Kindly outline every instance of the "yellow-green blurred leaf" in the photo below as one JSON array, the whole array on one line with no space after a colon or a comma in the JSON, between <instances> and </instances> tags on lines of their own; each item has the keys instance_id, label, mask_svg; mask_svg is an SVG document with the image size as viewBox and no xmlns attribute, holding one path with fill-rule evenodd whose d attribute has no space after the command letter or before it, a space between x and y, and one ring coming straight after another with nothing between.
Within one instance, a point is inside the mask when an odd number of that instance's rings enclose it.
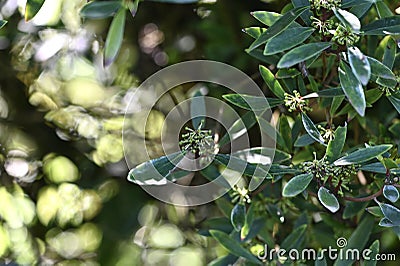
<instances>
[{"instance_id":1,"label":"yellow-green blurred leaf","mask_svg":"<svg viewBox=\"0 0 400 266\"><path fill-rule=\"evenodd\" d=\"M25 20L28 21L32 19L39 11L40 9L43 5L45 1L46 0L27 0L25 11Z\"/></svg>"},{"instance_id":2,"label":"yellow-green blurred leaf","mask_svg":"<svg viewBox=\"0 0 400 266\"><path fill-rule=\"evenodd\" d=\"M113 19L113 20L109 29L105 45L104 58L104 64L105 66L109 66L116 58L120 49L122 43L124 30L125 26L126 10L122 7L118 12Z\"/></svg>"}]
</instances>

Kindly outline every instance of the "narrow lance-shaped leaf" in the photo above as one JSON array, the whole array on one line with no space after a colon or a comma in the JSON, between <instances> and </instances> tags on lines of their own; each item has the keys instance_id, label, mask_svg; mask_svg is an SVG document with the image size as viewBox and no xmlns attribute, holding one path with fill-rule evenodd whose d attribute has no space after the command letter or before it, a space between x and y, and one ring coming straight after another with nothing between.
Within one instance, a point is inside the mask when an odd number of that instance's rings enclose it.
<instances>
[{"instance_id":1,"label":"narrow lance-shaped leaf","mask_svg":"<svg viewBox=\"0 0 400 266\"><path fill-rule=\"evenodd\" d=\"M322 144L324 144L324 140L319 131L315 125L309 117L304 113L302 113L302 119L303 125L307 133L316 141Z\"/></svg>"},{"instance_id":2,"label":"narrow lance-shaped leaf","mask_svg":"<svg viewBox=\"0 0 400 266\"><path fill-rule=\"evenodd\" d=\"M343 92L342 88L327 88L329 89L319 90L321 91L311 93L302 97L303 99L314 98L334 98L340 96L344 96L344 92Z\"/></svg>"},{"instance_id":3,"label":"narrow lance-shaped leaf","mask_svg":"<svg viewBox=\"0 0 400 266\"><path fill-rule=\"evenodd\" d=\"M242 30L242 31L250 36L255 39L258 38L265 29L264 29L260 27L248 27L243 29Z\"/></svg>"},{"instance_id":4,"label":"narrow lance-shaped leaf","mask_svg":"<svg viewBox=\"0 0 400 266\"><path fill-rule=\"evenodd\" d=\"M307 11L301 14L301 18L305 23L305 24L309 26L312 23L310 17L312 16L312 12L309 10L307 10ZM291 1L294 7L298 7L305 6L310 7L310 1L308 0L293 0Z\"/></svg>"},{"instance_id":5,"label":"narrow lance-shaped leaf","mask_svg":"<svg viewBox=\"0 0 400 266\"><path fill-rule=\"evenodd\" d=\"M320 188L318 191L318 198L322 205L327 208L327 209L333 213L337 212L339 210L340 206L338 201L335 195L331 194L329 190L324 187L320 187Z\"/></svg>"},{"instance_id":6,"label":"narrow lance-shaped leaf","mask_svg":"<svg viewBox=\"0 0 400 266\"><path fill-rule=\"evenodd\" d=\"M386 219L387 219L391 222L392 226L399 226L400 224L400 210L397 208L389 204L381 203L380 202L379 206Z\"/></svg>"},{"instance_id":7,"label":"narrow lance-shaped leaf","mask_svg":"<svg viewBox=\"0 0 400 266\"><path fill-rule=\"evenodd\" d=\"M391 88L395 88L397 86L397 82L396 77L392 71L386 66L382 63L376 59L368 56L368 60L370 64L371 68L371 79L380 85Z\"/></svg>"},{"instance_id":8,"label":"narrow lance-shaped leaf","mask_svg":"<svg viewBox=\"0 0 400 266\"><path fill-rule=\"evenodd\" d=\"M282 15L278 13L274 12L266 11L254 11L250 13L250 14L259 21L267 26L272 26Z\"/></svg>"},{"instance_id":9,"label":"narrow lance-shaped leaf","mask_svg":"<svg viewBox=\"0 0 400 266\"><path fill-rule=\"evenodd\" d=\"M193 97L190 102L190 111L192 119L192 125L195 129L199 128L200 124L205 122L206 110L206 106L204 96L202 93L202 88L200 87L201 88L197 89L193 96Z\"/></svg>"},{"instance_id":10,"label":"narrow lance-shaped leaf","mask_svg":"<svg viewBox=\"0 0 400 266\"><path fill-rule=\"evenodd\" d=\"M246 207L244 204L240 203L239 203L235 205L231 212L231 222L233 226L236 231L240 231L243 227L246 222Z\"/></svg>"},{"instance_id":11,"label":"narrow lance-shaped leaf","mask_svg":"<svg viewBox=\"0 0 400 266\"><path fill-rule=\"evenodd\" d=\"M46 0L27 0L25 10L25 21L28 21L32 19L39 11L43 5L45 1Z\"/></svg>"},{"instance_id":12,"label":"narrow lance-shaped leaf","mask_svg":"<svg viewBox=\"0 0 400 266\"><path fill-rule=\"evenodd\" d=\"M364 266L376 266L377 264L377 260L374 258L378 258L377 257L379 253L379 251L380 243L378 239L372 243L368 249L368 250L372 251L367 258L364 259Z\"/></svg>"},{"instance_id":13,"label":"narrow lance-shaped leaf","mask_svg":"<svg viewBox=\"0 0 400 266\"><path fill-rule=\"evenodd\" d=\"M331 46L331 43L323 42L316 42L318 43L313 43L305 44L295 48L288 52L283 56L282 57L278 63L277 67L280 68L287 68L309 59L317 56L323 52L325 50Z\"/></svg>"},{"instance_id":14,"label":"narrow lance-shaped leaf","mask_svg":"<svg viewBox=\"0 0 400 266\"><path fill-rule=\"evenodd\" d=\"M237 241L233 239L227 234L220 231L214 230L210 230L210 234L224 247L231 253L239 257L242 257L252 262L260 265L261 263L259 260L246 249L241 246L238 241Z\"/></svg>"},{"instance_id":15,"label":"narrow lance-shaped leaf","mask_svg":"<svg viewBox=\"0 0 400 266\"><path fill-rule=\"evenodd\" d=\"M110 17L114 15L121 7L121 1L93 1L88 3L81 9L80 14L83 18L100 19Z\"/></svg>"},{"instance_id":16,"label":"narrow lance-shaped leaf","mask_svg":"<svg viewBox=\"0 0 400 266\"><path fill-rule=\"evenodd\" d=\"M384 144L382 145L371 146L364 148L360 149L351 153L350 154L339 159L334 162L334 164L338 166L341 165L348 165L366 162L386 152L392 148L392 145L388 144Z\"/></svg>"},{"instance_id":17,"label":"narrow lance-shaped leaf","mask_svg":"<svg viewBox=\"0 0 400 266\"><path fill-rule=\"evenodd\" d=\"M365 116L366 102L364 91L362 86L360 82L353 73L349 66L342 61L338 70L339 74L340 83L343 90L350 103L354 108L360 116Z\"/></svg>"},{"instance_id":18,"label":"narrow lance-shaped leaf","mask_svg":"<svg viewBox=\"0 0 400 266\"><path fill-rule=\"evenodd\" d=\"M104 62L104 66L109 66L116 58L120 49L123 39L124 30L125 26L126 10L122 7L117 13L112 22L108 32L107 38L105 43Z\"/></svg>"},{"instance_id":19,"label":"narrow lance-shaped leaf","mask_svg":"<svg viewBox=\"0 0 400 266\"><path fill-rule=\"evenodd\" d=\"M376 9L377 12L380 18L390 17L394 15L393 13L388 6L383 2L385 1L374 1L374 2Z\"/></svg>"},{"instance_id":20,"label":"narrow lance-shaped leaf","mask_svg":"<svg viewBox=\"0 0 400 266\"><path fill-rule=\"evenodd\" d=\"M240 173L244 175L250 176L263 179L264 177L265 179L268 175L268 170L270 166L270 164L264 164L250 163L246 161L234 156L230 156L226 154L218 154L214 157L216 162L225 166L229 169Z\"/></svg>"},{"instance_id":21,"label":"narrow lance-shaped leaf","mask_svg":"<svg viewBox=\"0 0 400 266\"><path fill-rule=\"evenodd\" d=\"M226 94L228 95L223 95L223 98L232 103L244 109L256 111L265 110L270 108L269 103L265 97L248 95L244 94ZM283 104L283 100L278 100L279 104Z\"/></svg>"},{"instance_id":22,"label":"narrow lance-shaped leaf","mask_svg":"<svg viewBox=\"0 0 400 266\"><path fill-rule=\"evenodd\" d=\"M393 95L388 96L389 101L390 101L400 115L400 95L398 92L399 96Z\"/></svg>"},{"instance_id":23,"label":"narrow lance-shaped leaf","mask_svg":"<svg viewBox=\"0 0 400 266\"><path fill-rule=\"evenodd\" d=\"M261 75L264 81L272 92L273 93L279 98L282 99L286 98L285 97L285 92L278 80L275 77L271 71L267 68L261 65L260 64L259 68Z\"/></svg>"},{"instance_id":24,"label":"narrow lance-shaped leaf","mask_svg":"<svg viewBox=\"0 0 400 266\"><path fill-rule=\"evenodd\" d=\"M392 202L396 202L399 198L399 193L396 187L392 185L385 185L383 191L383 195L384 195L386 199L390 200Z\"/></svg>"},{"instance_id":25,"label":"narrow lance-shaped leaf","mask_svg":"<svg viewBox=\"0 0 400 266\"><path fill-rule=\"evenodd\" d=\"M368 60L366 56L364 56L362 52L356 47L349 47L348 50L348 56L350 65L352 70L354 74L358 79L364 86L367 85L370 78L371 72L371 68Z\"/></svg>"},{"instance_id":26,"label":"narrow lance-shaped leaf","mask_svg":"<svg viewBox=\"0 0 400 266\"><path fill-rule=\"evenodd\" d=\"M247 130L254 126L257 122L257 120L253 112L249 111L240 118L234 122L231 126L227 131L227 133L223 136L219 142L220 147L222 147L238 138L247 132Z\"/></svg>"},{"instance_id":27,"label":"narrow lance-shaped leaf","mask_svg":"<svg viewBox=\"0 0 400 266\"><path fill-rule=\"evenodd\" d=\"M4 20L0 20L0 29L4 27L7 23L8 22Z\"/></svg>"},{"instance_id":28,"label":"narrow lance-shaped leaf","mask_svg":"<svg viewBox=\"0 0 400 266\"><path fill-rule=\"evenodd\" d=\"M253 50L263 44L267 42L269 39L278 34L284 30L298 17L305 11L310 7L298 7L300 8L295 8L289 11L282 16L264 32L253 42L249 48L251 50Z\"/></svg>"},{"instance_id":29,"label":"narrow lance-shaped leaf","mask_svg":"<svg viewBox=\"0 0 400 266\"><path fill-rule=\"evenodd\" d=\"M302 224L304 225L299 226L296 228L282 241L281 246L283 248L287 250L294 249L299 249L301 243L304 239L304 236L306 232L307 226L307 224Z\"/></svg>"},{"instance_id":30,"label":"narrow lance-shaped leaf","mask_svg":"<svg viewBox=\"0 0 400 266\"><path fill-rule=\"evenodd\" d=\"M181 161L185 154L178 152L177 153L171 154L167 156L163 156L143 163L137 166L130 171L128 176L128 180L137 184L143 184L147 185L158 184L165 184L167 181L167 179L172 180L184 176L189 172L180 170L175 171L177 164Z\"/></svg>"},{"instance_id":31,"label":"narrow lance-shaped leaf","mask_svg":"<svg viewBox=\"0 0 400 266\"><path fill-rule=\"evenodd\" d=\"M297 27L295 28L289 28L275 36L270 39L266 44L264 51L264 55L270 55L278 53L292 48L303 42L310 37L315 30L314 28L302 27Z\"/></svg>"},{"instance_id":32,"label":"narrow lance-shaped leaf","mask_svg":"<svg viewBox=\"0 0 400 266\"><path fill-rule=\"evenodd\" d=\"M282 193L283 197L292 197L296 196L305 190L313 179L313 174L300 174L290 179L288 183L284 186Z\"/></svg>"},{"instance_id":33,"label":"narrow lance-shaped leaf","mask_svg":"<svg viewBox=\"0 0 400 266\"><path fill-rule=\"evenodd\" d=\"M351 13L355 14L358 18L362 18L369 10L372 6L372 1L366 0L368 1L364 1L356 0L357 4L353 6L350 10ZM342 8L345 8L343 5Z\"/></svg>"},{"instance_id":34,"label":"narrow lance-shaped leaf","mask_svg":"<svg viewBox=\"0 0 400 266\"><path fill-rule=\"evenodd\" d=\"M350 254L349 251L351 250L358 249L361 255L361 253L368 241L375 224L375 222L372 216L365 216L354 231L348 240L346 246L341 250L341 254ZM344 256L344 258L339 258L335 261L334 266L351 266L356 259L356 256Z\"/></svg>"},{"instance_id":35,"label":"narrow lance-shaped leaf","mask_svg":"<svg viewBox=\"0 0 400 266\"><path fill-rule=\"evenodd\" d=\"M334 9L334 13L337 18L345 25L349 27L353 32L358 33L359 33L361 28L361 24L357 16L356 16L350 12L337 8L339 9Z\"/></svg>"},{"instance_id":36,"label":"narrow lance-shaped leaf","mask_svg":"<svg viewBox=\"0 0 400 266\"><path fill-rule=\"evenodd\" d=\"M339 126L336 130L334 134L334 138L333 139L329 141L326 151L326 160L330 163L334 162L335 160L339 158L343 148L346 140L347 130L347 124L343 127Z\"/></svg>"},{"instance_id":37,"label":"narrow lance-shaped leaf","mask_svg":"<svg viewBox=\"0 0 400 266\"><path fill-rule=\"evenodd\" d=\"M394 38L389 38L389 39L386 44L383 59L383 64L387 66L390 69L392 69L395 61L397 46L397 44Z\"/></svg>"},{"instance_id":38,"label":"narrow lance-shaped leaf","mask_svg":"<svg viewBox=\"0 0 400 266\"><path fill-rule=\"evenodd\" d=\"M391 35L400 34L400 17L398 16L390 16L392 17L381 18L383 19L376 20L362 28L362 30L365 35Z\"/></svg>"}]
</instances>

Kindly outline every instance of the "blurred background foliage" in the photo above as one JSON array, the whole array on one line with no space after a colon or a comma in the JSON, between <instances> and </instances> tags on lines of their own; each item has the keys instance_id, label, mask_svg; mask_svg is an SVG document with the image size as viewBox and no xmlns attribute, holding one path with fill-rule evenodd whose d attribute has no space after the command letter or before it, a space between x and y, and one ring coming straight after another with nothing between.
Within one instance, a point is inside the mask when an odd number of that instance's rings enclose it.
<instances>
[{"instance_id":1,"label":"blurred background foliage","mask_svg":"<svg viewBox=\"0 0 400 266\"><path fill-rule=\"evenodd\" d=\"M128 183L125 179L128 170L123 157L121 134L124 112L136 86L150 75L165 66L189 59L210 59L228 63L250 74L258 73L258 63L244 52L250 41L240 29L254 22L248 12L256 10L279 10L285 3L281 1L238 1L222 0L180 5L143 1L135 18L128 17L121 50L114 64L107 68L102 67L102 49L111 19L82 20L78 12L87 1L79 0L58 0L46 1L43 7L31 21L25 22L23 18L25 1L1 0L0 5L0 18L9 22L0 32L0 150L1 172L0 195L0 264L29 265L34 264L53 265L188 265L203 265L225 251L213 248L215 244L196 233L195 226L218 210L212 205L190 209L165 205L149 197L140 187ZM138 137L155 138L159 135L156 124L163 119L162 114L154 112L154 127L147 129L136 128ZM149 142L153 146L155 155L159 153L158 143ZM184 91L176 90L177 97L186 97ZM135 117L132 126L140 124L140 117Z\"/></svg>"}]
</instances>

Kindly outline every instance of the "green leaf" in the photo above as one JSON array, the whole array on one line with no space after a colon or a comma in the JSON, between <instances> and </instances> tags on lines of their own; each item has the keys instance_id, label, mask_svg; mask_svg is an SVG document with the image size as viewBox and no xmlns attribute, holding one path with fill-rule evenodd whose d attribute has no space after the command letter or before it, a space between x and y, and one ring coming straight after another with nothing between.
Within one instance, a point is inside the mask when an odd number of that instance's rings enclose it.
<instances>
[{"instance_id":1,"label":"green leaf","mask_svg":"<svg viewBox=\"0 0 400 266\"><path fill-rule=\"evenodd\" d=\"M394 227L399 226L395 224L388 219L386 218L382 218L379 223L379 226L386 227Z\"/></svg>"},{"instance_id":2,"label":"green leaf","mask_svg":"<svg viewBox=\"0 0 400 266\"><path fill-rule=\"evenodd\" d=\"M257 122L257 120L253 112L250 111L245 114L240 118L233 123L231 127L227 130L227 133L223 136L219 142L220 147L222 147L238 138L247 132L247 130L254 126Z\"/></svg>"},{"instance_id":3,"label":"green leaf","mask_svg":"<svg viewBox=\"0 0 400 266\"><path fill-rule=\"evenodd\" d=\"M316 141L322 144L325 142L319 131L315 125L309 117L304 113L302 113L302 119L303 125L306 131L310 136L312 138Z\"/></svg>"},{"instance_id":4,"label":"green leaf","mask_svg":"<svg viewBox=\"0 0 400 266\"><path fill-rule=\"evenodd\" d=\"M364 165L359 169L361 170L369 172L385 174L387 170L384 165L380 162L375 162L377 163L366 164L368 165Z\"/></svg>"},{"instance_id":5,"label":"green leaf","mask_svg":"<svg viewBox=\"0 0 400 266\"><path fill-rule=\"evenodd\" d=\"M371 68L368 60L366 56L364 56L362 52L356 47L349 47L348 50L348 56L350 65L353 73L364 86L367 85L371 75Z\"/></svg>"},{"instance_id":6,"label":"green leaf","mask_svg":"<svg viewBox=\"0 0 400 266\"><path fill-rule=\"evenodd\" d=\"M307 227L307 224L303 224L295 229L282 241L281 246L283 248L287 250L296 249L298 249L301 243L304 239Z\"/></svg>"},{"instance_id":7,"label":"green leaf","mask_svg":"<svg viewBox=\"0 0 400 266\"><path fill-rule=\"evenodd\" d=\"M232 156L225 154L217 154L215 157L215 162L225 166L229 169L235 171L244 175L262 179L269 177L268 170L271 164L265 165L264 164L250 163L246 161L232 155Z\"/></svg>"},{"instance_id":8,"label":"green leaf","mask_svg":"<svg viewBox=\"0 0 400 266\"><path fill-rule=\"evenodd\" d=\"M287 68L311 58L315 57L322 53L325 50L331 46L331 43L321 42L317 42L315 43L311 43L302 45L293 49L287 53L283 55L279 62L278 63L277 67L280 68Z\"/></svg>"},{"instance_id":9,"label":"green leaf","mask_svg":"<svg viewBox=\"0 0 400 266\"><path fill-rule=\"evenodd\" d=\"M345 4L343 0L342 3L342 8L346 8L350 6L351 6L350 12L354 14L359 18L362 18L368 11L372 6L374 0L364 0L362 1L356 0L352 2L354 3L349 4Z\"/></svg>"},{"instance_id":10,"label":"green leaf","mask_svg":"<svg viewBox=\"0 0 400 266\"><path fill-rule=\"evenodd\" d=\"M380 203L379 206L386 219L388 219L392 224L392 226L399 226L400 224L400 210L397 208L391 205L383 203Z\"/></svg>"},{"instance_id":11,"label":"green leaf","mask_svg":"<svg viewBox=\"0 0 400 266\"><path fill-rule=\"evenodd\" d=\"M242 31L244 32L255 39L259 37L264 30L265 32L265 29L258 27L247 27L249 28L244 28Z\"/></svg>"},{"instance_id":12,"label":"green leaf","mask_svg":"<svg viewBox=\"0 0 400 266\"><path fill-rule=\"evenodd\" d=\"M370 64L371 68L371 78L372 80L380 85L391 88L395 88L397 86L397 82L396 77L390 69L382 63L374 58L368 57L368 60Z\"/></svg>"},{"instance_id":13,"label":"green leaf","mask_svg":"<svg viewBox=\"0 0 400 266\"><path fill-rule=\"evenodd\" d=\"M360 82L357 78L353 73L349 66L342 61L338 70L339 74L340 83L343 90L350 103L360 116L365 116L366 103L364 91L362 86Z\"/></svg>"},{"instance_id":14,"label":"green leaf","mask_svg":"<svg viewBox=\"0 0 400 266\"><path fill-rule=\"evenodd\" d=\"M270 55L278 53L292 48L303 42L310 37L315 30L314 28L306 27L296 27L294 28L289 28L275 36L270 39L266 44L264 51L264 55Z\"/></svg>"},{"instance_id":15,"label":"green leaf","mask_svg":"<svg viewBox=\"0 0 400 266\"><path fill-rule=\"evenodd\" d=\"M46 0L27 0L25 10L25 21L28 21L32 19L39 11L43 5L45 1Z\"/></svg>"},{"instance_id":16,"label":"green leaf","mask_svg":"<svg viewBox=\"0 0 400 266\"><path fill-rule=\"evenodd\" d=\"M384 215L380 207L378 206L370 206L372 207L367 207L366 210L368 212L376 217L382 218L383 216L384 218Z\"/></svg>"},{"instance_id":17,"label":"green leaf","mask_svg":"<svg viewBox=\"0 0 400 266\"><path fill-rule=\"evenodd\" d=\"M115 16L110 26L107 36L105 44L104 59L104 65L109 66L116 58L120 49L123 39L125 25L126 11L124 8L121 8Z\"/></svg>"},{"instance_id":18,"label":"green leaf","mask_svg":"<svg viewBox=\"0 0 400 266\"><path fill-rule=\"evenodd\" d=\"M93 1L88 3L84 6L83 7L80 12L80 15L85 18L96 19L100 19L110 17L115 15L117 11L121 8L121 1Z\"/></svg>"},{"instance_id":19,"label":"green leaf","mask_svg":"<svg viewBox=\"0 0 400 266\"><path fill-rule=\"evenodd\" d=\"M361 221L353 232L349 239L348 238L347 245L341 249L341 254L349 254L349 250L358 249L361 255L361 253L368 241L371 233L373 230L375 222L372 216L365 216L363 220ZM334 266L348 266L353 265L354 260L351 255L348 257L352 259L345 260L347 258L339 258L335 261Z\"/></svg>"},{"instance_id":20,"label":"green leaf","mask_svg":"<svg viewBox=\"0 0 400 266\"><path fill-rule=\"evenodd\" d=\"M382 145L371 146L364 148L362 148L349 154L349 155L343 157L339 159L334 162L334 165L340 166L341 165L348 165L360 163L368 161L386 152L392 148L392 145L388 144L384 144Z\"/></svg>"},{"instance_id":21,"label":"green leaf","mask_svg":"<svg viewBox=\"0 0 400 266\"><path fill-rule=\"evenodd\" d=\"M370 203L368 202L353 202L350 201L346 202L346 205L342 215L343 219L348 219L353 217L359 213L361 211L365 209L365 207Z\"/></svg>"},{"instance_id":22,"label":"green leaf","mask_svg":"<svg viewBox=\"0 0 400 266\"><path fill-rule=\"evenodd\" d=\"M344 92L343 92L342 88L329 88L320 91L311 93L302 97L303 99L314 98L331 98L340 96L344 96Z\"/></svg>"},{"instance_id":23,"label":"green leaf","mask_svg":"<svg viewBox=\"0 0 400 266\"><path fill-rule=\"evenodd\" d=\"M301 18L305 23L307 26L311 25L311 21L310 17L312 16L312 12L309 10L301 14ZM300 7L305 6L310 7L310 3L309 0L293 0L291 1L294 7Z\"/></svg>"},{"instance_id":24,"label":"green leaf","mask_svg":"<svg viewBox=\"0 0 400 266\"><path fill-rule=\"evenodd\" d=\"M249 50L253 50L261 45L265 43L271 38L275 36L284 30L298 17L305 11L310 7L301 7L299 8L295 8L289 11L282 16L277 19L274 23L253 42L249 48Z\"/></svg>"},{"instance_id":25,"label":"green leaf","mask_svg":"<svg viewBox=\"0 0 400 266\"><path fill-rule=\"evenodd\" d=\"M5 20L0 20L0 29L4 27L7 23L7 21Z\"/></svg>"},{"instance_id":26,"label":"green leaf","mask_svg":"<svg viewBox=\"0 0 400 266\"><path fill-rule=\"evenodd\" d=\"M269 102L265 97L255 96L243 94L225 94L227 95L223 95L223 98L235 105L247 110L253 111L257 111L264 110L271 108L269 104L270 100ZM283 104L283 100L277 99L270 99L273 100L273 105L278 105Z\"/></svg>"},{"instance_id":27,"label":"green leaf","mask_svg":"<svg viewBox=\"0 0 400 266\"><path fill-rule=\"evenodd\" d=\"M206 110L206 106L204 96L201 91L201 88L198 89L197 88L190 102L190 111L192 120L192 124L193 128L197 129L200 125L203 122L201 121L205 122Z\"/></svg>"},{"instance_id":28,"label":"green leaf","mask_svg":"<svg viewBox=\"0 0 400 266\"><path fill-rule=\"evenodd\" d=\"M279 69L276 74L275 76L277 79L294 78L297 76L298 76L302 73L301 72L294 68L289 68L291 69Z\"/></svg>"},{"instance_id":29,"label":"green leaf","mask_svg":"<svg viewBox=\"0 0 400 266\"><path fill-rule=\"evenodd\" d=\"M245 222L242 229L240 231L240 237L241 241L247 241L247 239L250 239L257 234L257 232L254 236L254 232L252 232L255 213L255 204L250 204L250 206L246 214L245 221ZM251 235L249 234L251 231Z\"/></svg>"},{"instance_id":30,"label":"green leaf","mask_svg":"<svg viewBox=\"0 0 400 266\"><path fill-rule=\"evenodd\" d=\"M343 127L339 126L336 130L334 135L334 139L330 140L327 147L326 152L326 160L330 163L332 163L339 158L343 149L346 140L347 130L347 124Z\"/></svg>"},{"instance_id":31,"label":"green leaf","mask_svg":"<svg viewBox=\"0 0 400 266\"><path fill-rule=\"evenodd\" d=\"M261 265L262 263L246 249L241 246L238 241L237 241L233 239L228 235L222 232L214 230L210 230L211 235L225 248L231 253L236 256L245 258L251 262Z\"/></svg>"},{"instance_id":32,"label":"green leaf","mask_svg":"<svg viewBox=\"0 0 400 266\"><path fill-rule=\"evenodd\" d=\"M383 190L383 194L385 197L387 199L394 203L395 202L399 199L399 193L396 187L392 185L385 185Z\"/></svg>"},{"instance_id":33,"label":"green leaf","mask_svg":"<svg viewBox=\"0 0 400 266\"><path fill-rule=\"evenodd\" d=\"M339 8L338 9L334 8L336 9L333 9L335 16L346 26L350 28L353 32L358 33L359 33L361 28L361 24L357 16L356 16L350 12L343 10Z\"/></svg>"},{"instance_id":34,"label":"green leaf","mask_svg":"<svg viewBox=\"0 0 400 266\"><path fill-rule=\"evenodd\" d=\"M294 147L304 147L309 145L315 142L315 140L308 134L304 134L297 139L294 144Z\"/></svg>"},{"instance_id":35,"label":"green leaf","mask_svg":"<svg viewBox=\"0 0 400 266\"><path fill-rule=\"evenodd\" d=\"M375 0L375 6L378 14L380 18L390 17L394 15L393 14L389 7L382 1L384 0Z\"/></svg>"},{"instance_id":36,"label":"green leaf","mask_svg":"<svg viewBox=\"0 0 400 266\"><path fill-rule=\"evenodd\" d=\"M300 174L290 179L288 183L284 186L282 193L283 197L292 197L296 196L305 190L313 179L313 174Z\"/></svg>"},{"instance_id":37,"label":"green leaf","mask_svg":"<svg viewBox=\"0 0 400 266\"><path fill-rule=\"evenodd\" d=\"M363 266L376 266L377 262L377 260L375 259L379 253L380 243L378 239L372 243L368 249L373 252L369 253L371 254L368 254L368 258L364 258L364 262Z\"/></svg>"},{"instance_id":38,"label":"green leaf","mask_svg":"<svg viewBox=\"0 0 400 266\"><path fill-rule=\"evenodd\" d=\"M337 212L339 210L340 206L338 201L335 195L331 194L329 190L324 187L320 187L318 191L318 198L322 205L327 208L327 209L333 213Z\"/></svg>"},{"instance_id":39,"label":"green leaf","mask_svg":"<svg viewBox=\"0 0 400 266\"><path fill-rule=\"evenodd\" d=\"M345 98L344 96L339 96L334 98L333 99L331 105L330 112L333 117L336 113L338 109L343 102ZM343 92L342 88L341 91Z\"/></svg>"},{"instance_id":40,"label":"green leaf","mask_svg":"<svg viewBox=\"0 0 400 266\"><path fill-rule=\"evenodd\" d=\"M400 17L398 16L390 16L392 17L388 17L373 21L372 23L368 24L362 28L362 32L363 31L365 35L391 35L400 34Z\"/></svg>"},{"instance_id":41,"label":"green leaf","mask_svg":"<svg viewBox=\"0 0 400 266\"><path fill-rule=\"evenodd\" d=\"M229 218L232 210L233 208L233 206L230 201L223 197L219 197L215 202L218 208L223 214L225 216Z\"/></svg>"},{"instance_id":42,"label":"green leaf","mask_svg":"<svg viewBox=\"0 0 400 266\"><path fill-rule=\"evenodd\" d=\"M278 97L278 98L283 99L285 98L285 92L278 80L275 77L271 71L267 68L261 65L260 64L259 68L261 75L264 81L272 92L272 93Z\"/></svg>"},{"instance_id":43,"label":"green leaf","mask_svg":"<svg viewBox=\"0 0 400 266\"><path fill-rule=\"evenodd\" d=\"M230 222L230 220L224 217L218 217L214 218L211 218L207 219L201 223L201 228L199 232L202 235L207 236L211 236L209 232L211 230L216 230L221 231L227 233L231 233L233 229L232 225ZM230 212L229 215L230 217Z\"/></svg>"},{"instance_id":44,"label":"green leaf","mask_svg":"<svg viewBox=\"0 0 400 266\"><path fill-rule=\"evenodd\" d=\"M175 166L181 161L185 154L178 152L172 154L160 157L140 164L131 170L128 175L128 180L137 184L165 184L167 180L173 180L188 174L188 171L176 171Z\"/></svg>"},{"instance_id":45,"label":"green leaf","mask_svg":"<svg viewBox=\"0 0 400 266\"><path fill-rule=\"evenodd\" d=\"M387 66L390 69L392 69L394 64L396 55L397 45L396 41L392 38L389 38L389 39L386 44L384 52L383 60L383 64Z\"/></svg>"},{"instance_id":46,"label":"green leaf","mask_svg":"<svg viewBox=\"0 0 400 266\"><path fill-rule=\"evenodd\" d=\"M387 97L391 103L395 108L400 115L400 98L395 96L396 95L391 95Z\"/></svg>"},{"instance_id":47,"label":"green leaf","mask_svg":"<svg viewBox=\"0 0 400 266\"><path fill-rule=\"evenodd\" d=\"M232 155L233 156L237 157L250 163L262 163L266 164L271 163L271 161L274 163L281 163L290 160L291 156L291 155L282 151L274 149L275 148L257 147L252 147L254 148L245 149L233 152ZM272 159L273 156L273 161Z\"/></svg>"},{"instance_id":48,"label":"green leaf","mask_svg":"<svg viewBox=\"0 0 400 266\"><path fill-rule=\"evenodd\" d=\"M244 204L240 203L239 203L235 205L231 212L231 214L230 219L233 226L236 231L241 231L246 222L246 207Z\"/></svg>"},{"instance_id":49,"label":"green leaf","mask_svg":"<svg viewBox=\"0 0 400 266\"><path fill-rule=\"evenodd\" d=\"M267 56L263 54L263 50L259 49L249 50L250 49L245 49L245 52L251 56L264 63L270 64L272 65L276 65L280 58L278 55L273 55Z\"/></svg>"},{"instance_id":50,"label":"green leaf","mask_svg":"<svg viewBox=\"0 0 400 266\"><path fill-rule=\"evenodd\" d=\"M255 12L251 12L250 14L259 21L269 27L273 25L282 15L278 13L274 12L264 11L253 11Z\"/></svg>"}]
</instances>

